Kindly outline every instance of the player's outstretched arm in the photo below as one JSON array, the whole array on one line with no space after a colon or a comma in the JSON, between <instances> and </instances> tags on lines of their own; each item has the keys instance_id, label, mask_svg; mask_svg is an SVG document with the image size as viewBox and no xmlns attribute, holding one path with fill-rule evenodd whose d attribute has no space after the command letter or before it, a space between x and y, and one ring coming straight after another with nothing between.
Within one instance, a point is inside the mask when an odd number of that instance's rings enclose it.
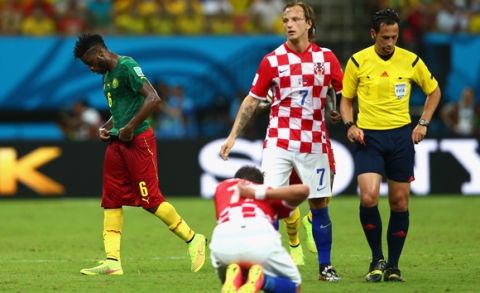
<instances>
[{"instance_id":1,"label":"player's outstretched arm","mask_svg":"<svg viewBox=\"0 0 480 293\"><path fill-rule=\"evenodd\" d=\"M289 206L298 206L308 197L309 193L309 187L304 184L296 184L275 188L268 188L263 185L254 185L250 183L240 182L238 185L239 191L241 196L246 198L267 199L273 200L278 199L284 200Z\"/></svg>"},{"instance_id":2,"label":"player's outstretched arm","mask_svg":"<svg viewBox=\"0 0 480 293\"><path fill-rule=\"evenodd\" d=\"M231 131L229 135L221 147L220 154L223 160L227 160L231 149L233 146L236 139L253 115L258 104L259 100L249 95L248 94L243 101L238 112Z\"/></svg>"}]
</instances>

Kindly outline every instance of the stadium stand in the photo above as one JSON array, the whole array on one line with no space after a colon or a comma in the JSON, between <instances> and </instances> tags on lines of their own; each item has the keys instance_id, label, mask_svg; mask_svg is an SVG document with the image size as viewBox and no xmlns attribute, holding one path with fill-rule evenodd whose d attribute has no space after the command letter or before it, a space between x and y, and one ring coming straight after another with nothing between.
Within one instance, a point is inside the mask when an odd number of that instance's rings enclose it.
<instances>
[{"instance_id":1,"label":"stadium stand","mask_svg":"<svg viewBox=\"0 0 480 293\"><path fill-rule=\"evenodd\" d=\"M0 50L2 66L15 69L15 75L7 74L0 75L5 84L0 91L1 139L11 139L17 136L28 139L28 132L18 130L38 122L46 138L59 139L56 114L71 106L78 97L77 93L87 93L89 103L104 114L107 108L98 87L98 78L88 77L83 68L70 57L75 36L82 32L98 32L105 35L116 50L136 57L153 82L162 81L173 87L179 85L184 86L186 95L193 99L200 136L218 136L224 134L225 124L231 123L228 115L218 116L219 110L226 110L239 94L247 92L260 57L283 41L283 36L280 12L286 1L282 0L85 0L0 0ZM445 102L456 99L464 87L469 86L480 93L480 61L477 53L480 42L475 34L480 32L480 1L400 0L370 0L366 1L344 0L306 0L317 12L317 39L321 45L333 49L342 62L358 49L366 46L369 21L365 16L380 8L391 7L400 11L403 19L400 45L417 52L430 65L444 92ZM411 100L413 108L423 104L423 94L416 89ZM31 51L33 47L37 48L34 55ZM466 61L470 66L462 66Z\"/></svg>"}]
</instances>

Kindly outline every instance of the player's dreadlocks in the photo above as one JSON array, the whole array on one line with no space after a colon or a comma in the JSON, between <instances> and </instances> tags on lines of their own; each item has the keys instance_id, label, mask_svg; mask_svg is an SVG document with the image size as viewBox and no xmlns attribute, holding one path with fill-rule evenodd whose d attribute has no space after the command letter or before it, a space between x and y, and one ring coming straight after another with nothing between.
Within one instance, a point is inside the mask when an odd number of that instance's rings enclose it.
<instances>
[{"instance_id":1,"label":"player's dreadlocks","mask_svg":"<svg viewBox=\"0 0 480 293\"><path fill-rule=\"evenodd\" d=\"M263 174L259 169L254 166L243 166L235 173L234 178L245 179L255 183L262 184L263 184L264 180L264 178Z\"/></svg>"},{"instance_id":2,"label":"player's dreadlocks","mask_svg":"<svg viewBox=\"0 0 480 293\"><path fill-rule=\"evenodd\" d=\"M100 46L104 48L107 48L101 35L97 34L90 34L86 33L79 36L78 35L78 39L76 42L74 50L74 57L77 58L81 58L89 49L93 47Z\"/></svg>"},{"instance_id":3,"label":"player's dreadlocks","mask_svg":"<svg viewBox=\"0 0 480 293\"><path fill-rule=\"evenodd\" d=\"M374 32L379 32L381 23L387 24L388 25L392 25L396 23L399 24L400 22L400 18L398 14L395 10L387 8L388 9L383 9L378 11L373 14L372 19L372 27L370 27L376 31Z\"/></svg>"},{"instance_id":4,"label":"player's dreadlocks","mask_svg":"<svg viewBox=\"0 0 480 293\"><path fill-rule=\"evenodd\" d=\"M304 11L305 20L306 22L310 21L311 23L311 27L308 31L308 36L310 41L314 41L315 37L316 26L315 21L315 14L313 8L309 5L301 1L292 1L288 3L284 7L283 11L284 11L288 8L295 6L301 6Z\"/></svg>"}]
</instances>

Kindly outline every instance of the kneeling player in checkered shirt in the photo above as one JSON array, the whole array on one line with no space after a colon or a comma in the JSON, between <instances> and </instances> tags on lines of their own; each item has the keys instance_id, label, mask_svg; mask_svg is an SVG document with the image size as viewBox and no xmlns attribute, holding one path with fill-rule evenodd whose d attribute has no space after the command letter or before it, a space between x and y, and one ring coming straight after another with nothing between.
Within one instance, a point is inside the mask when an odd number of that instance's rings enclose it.
<instances>
[{"instance_id":1,"label":"kneeling player in checkered shirt","mask_svg":"<svg viewBox=\"0 0 480 293\"><path fill-rule=\"evenodd\" d=\"M245 166L238 170L232 179L225 180L218 185L214 197L217 222L210 243L212 264L223 283L222 292L258 292L262 290L266 292L287 292L291 293L300 292L301 277L297 267L281 243L281 236L272 224L278 218L288 217L298 205L306 199L309 193L308 185L298 184L270 189L266 185L262 185L264 177L261 171L255 167Z\"/></svg>"}]
</instances>

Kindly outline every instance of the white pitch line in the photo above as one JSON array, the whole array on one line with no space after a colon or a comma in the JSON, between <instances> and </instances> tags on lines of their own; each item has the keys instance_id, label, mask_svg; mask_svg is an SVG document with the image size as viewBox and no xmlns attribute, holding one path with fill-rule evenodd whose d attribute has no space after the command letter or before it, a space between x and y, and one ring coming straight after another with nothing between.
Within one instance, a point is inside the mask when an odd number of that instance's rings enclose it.
<instances>
[{"instance_id":1,"label":"white pitch line","mask_svg":"<svg viewBox=\"0 0 480 293\"><path fill-rule=\"evenodd\" d=\"M69 262L74 261L71 259L68 260L64 259L0 259L0 263L48 263ZM124 258L128 261L132 261L153 260L157 261L160 260L180 260L189 258L186 256L169 256L161 257L155 256L157 257L147 258L128 258L130 257ZM80 261L84 262L82 261L89 262L93 262L100 261L97 259L85 259Z\"/></svg>"}]
</instances>

